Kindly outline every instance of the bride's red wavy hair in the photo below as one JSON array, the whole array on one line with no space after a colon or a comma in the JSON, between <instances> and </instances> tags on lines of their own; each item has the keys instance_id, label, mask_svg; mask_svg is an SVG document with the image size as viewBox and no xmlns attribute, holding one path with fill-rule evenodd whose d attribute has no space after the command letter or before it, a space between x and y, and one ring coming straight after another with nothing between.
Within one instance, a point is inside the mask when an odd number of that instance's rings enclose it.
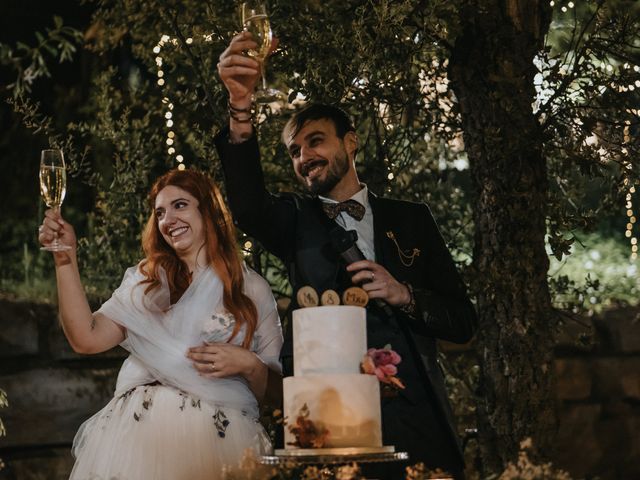
<instances>
[{"instance_id":1,"label":"bride's red wavy hair","mask_svg":"<svg viewBox=\"0 0 640 480\"><path fill-rule=\"evenodd\" d=\"M238 249L236 243L236 233L230 214L216 185L208 176L198 171L173 169L156 180L149 194L151 212L142 236L142 245L146 256L141 265L141 270L146 279L140 283L149 285L145 288L145 294L160 286L160 267L165 270L173 305L183 294L191 282L190 275L187 267L163 238L159 230L155 213L155 200L160 191L170 185L183 189L198 200L198 208L203 218L205 237L205 248L210 265L218 275L224 285L223 302L225 309L233 314L236 320L235 326L230 340L235 337L242 325L246 324L246 333L243 343L244 348L249 348L256 328L257 320L257 309L252 300L243 293L244 278Z\"/></svg>"}]
</instances>

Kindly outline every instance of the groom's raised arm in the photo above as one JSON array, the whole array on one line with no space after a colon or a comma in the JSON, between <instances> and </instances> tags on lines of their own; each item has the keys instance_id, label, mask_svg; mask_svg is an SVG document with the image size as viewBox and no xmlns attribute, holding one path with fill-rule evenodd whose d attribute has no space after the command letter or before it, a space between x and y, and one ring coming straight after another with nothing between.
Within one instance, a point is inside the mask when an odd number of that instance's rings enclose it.
<instances>
[{"instance_id":1,"label":"groom's raised arm","mask_svg":"<svg viewBox=\"0 0 640 480\"><path fill-rule=\"evenodd\" d=\"M222 164L228 201L234 220L239 228L262 243L267 250L285 261L293 251L294 230L296 210L294 199L290 196L276 196L267 191L261 166L258 144L255 135L238 144L230 143L229 138L229 129L223 129L214 140Z\"/></svg>"},{"instance_id":2,"label":"groom's raised arm","mask_svg":"<svg viewBox=\"0 0 640 480\"><path fill-rule=\"evenodd\" d=\"M275 196L267 191L261 166L259 149L252 123L252 95L260 75L259 63L242 53L248 49L258 47L248 32L241 32L232 39L228 48L221 54L218 69L219 75L229 94L229 127L222 130L214 139L224 172L227 197L235 222L244 232L258 240L267 250L286 261L293 250L293 232L296 211L293 198Z\"/></svg>"}]
</instances>

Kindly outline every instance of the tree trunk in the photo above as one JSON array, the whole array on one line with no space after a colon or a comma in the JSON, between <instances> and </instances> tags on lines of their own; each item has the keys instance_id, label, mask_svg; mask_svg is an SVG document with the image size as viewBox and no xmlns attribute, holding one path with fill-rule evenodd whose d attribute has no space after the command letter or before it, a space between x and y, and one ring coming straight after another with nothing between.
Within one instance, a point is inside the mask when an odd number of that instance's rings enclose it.
<instances>
[{"instance_id":1,"label":"tree trunk","mask_svg":"<svg viewBox=\"0 0 640 480\"><path fill-rule=\"evenodd\" d=\"M554 404L553 347L553 314L547 280L548 258L545 249L545 218L547 195L547 172L542 150L543 135L531 108L535 95L533 80L536 70L533 63L550 23L549 1L521 0L473 0L466 3L461 13L462 28L450 60L450 77L461 108L465 144L474 185L474 269L479 281L476 289L479 320L477 344L481 366L477 410L481 455L486 473L502 471L506 463L515 458L521 440L530 436L543 455L554 437L556 422Z\"/></svg>"}]
</instances>

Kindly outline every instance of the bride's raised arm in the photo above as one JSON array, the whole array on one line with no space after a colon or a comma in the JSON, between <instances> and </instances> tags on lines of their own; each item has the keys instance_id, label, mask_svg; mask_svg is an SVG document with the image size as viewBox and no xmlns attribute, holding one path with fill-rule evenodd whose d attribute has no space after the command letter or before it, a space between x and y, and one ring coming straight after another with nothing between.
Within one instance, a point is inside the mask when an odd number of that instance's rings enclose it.
<instances>
[{"instance_id":1,"label":"bride's raised arm","mask_svg":"<svg viewBox=\"0 0 640 480\"><path fill-rule=\"evenodd\" d=\"M77 245L76 237L73 227L63 219L58 211L50 209L45 212L45 217L39 229L39 242L44 245L50 243L56 235L60 242L71 247L69 251L53 252L56 274L60 320L66 337L74 351L85 354L98 353L108 350L122 342L125 338L125 332L123 328L104 315L98 313L92 314L80 277L77 261L76 251Z\"/></svg>"}]
</instances>

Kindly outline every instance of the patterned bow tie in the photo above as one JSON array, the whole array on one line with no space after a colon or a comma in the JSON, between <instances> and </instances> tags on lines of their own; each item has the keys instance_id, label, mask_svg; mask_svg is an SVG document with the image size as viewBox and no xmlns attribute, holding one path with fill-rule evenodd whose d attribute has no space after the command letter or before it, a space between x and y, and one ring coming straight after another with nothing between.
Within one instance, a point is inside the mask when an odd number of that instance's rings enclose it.
<instances>
[{"instance_id":1,"label":"patterned bow tie","mask_svg":"<svg viewBox=\"0 0 640 480\"><path fill-rule=\"evenodd\" d=\"M365 207L357 201L351 199L346 201L338 203L322 203L323 210L330 219L335 219L340 212L345 212L357 221L361 221L365 213Z\"/></svg>"}]
</instances>

